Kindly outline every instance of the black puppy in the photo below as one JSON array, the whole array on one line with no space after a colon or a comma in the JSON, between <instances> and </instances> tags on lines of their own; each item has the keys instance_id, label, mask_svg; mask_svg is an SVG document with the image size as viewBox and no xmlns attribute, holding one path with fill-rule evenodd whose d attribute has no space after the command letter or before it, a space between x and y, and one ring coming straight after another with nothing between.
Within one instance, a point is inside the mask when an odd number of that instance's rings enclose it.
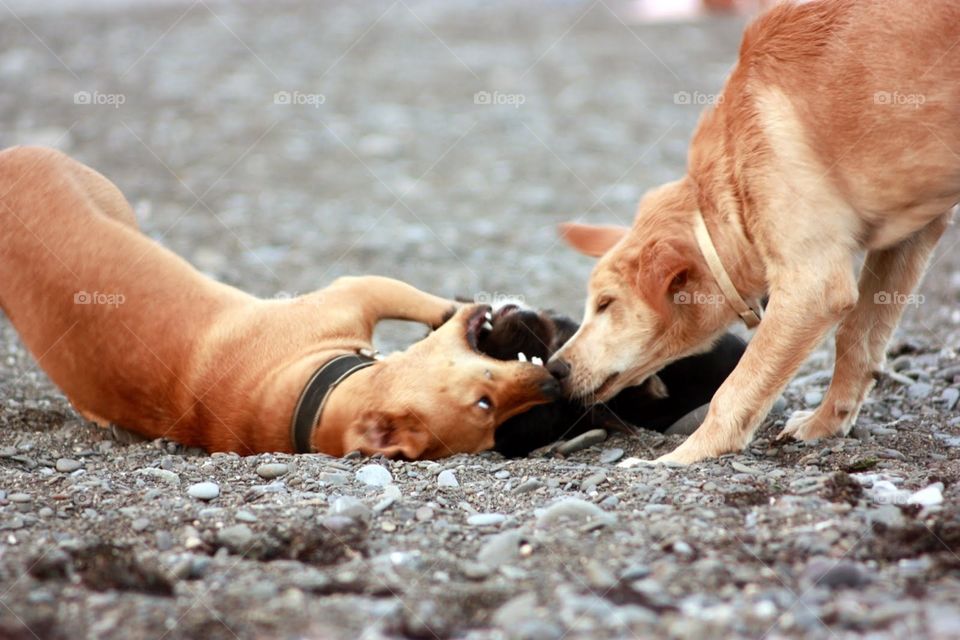
<instances>
[{"instance_id":1,"label":"black puppy","mask_svg":"<svg viewBox=\"0 0 960 640\"><path fill-rule=\"evenodd\" d=\"M680 360L666 367L641 385L625 389L607 403L586 407L579 402L565 399L538 406L505 422L497 429L494 449L507 457L521 457L540 447L599 427L610 430L631 431L639 427L662 432L684 415L709 402L717 389L737 364L746 347L745 342L732 334L725 334L710 351ZM569 318L547 311L540 312L509 304L495 310L492 330L480 336L478 347L480 351L501 360L540 358L545 363L580 327Z\"/></svg>"}]
</instances>

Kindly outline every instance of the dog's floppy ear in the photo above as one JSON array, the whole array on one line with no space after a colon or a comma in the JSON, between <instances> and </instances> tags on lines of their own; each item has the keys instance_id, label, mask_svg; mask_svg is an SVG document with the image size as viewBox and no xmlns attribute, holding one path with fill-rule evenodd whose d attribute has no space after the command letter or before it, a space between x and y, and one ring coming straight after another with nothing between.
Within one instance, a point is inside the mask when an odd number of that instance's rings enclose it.
<instances>
[{"instance_id":1,"label":"dog's floppy ear","mask_svg":"<svg viewBox=\"0 0 960 640\"><path fill-rule=\"evenodd\" d=\"M361 415L353 427L354 449L358 449L365 455L383 454L387 458L404 458L410 460L418 459L427 448L429 438L419 420L413 415L375 411L368 411Z\"/></svg>"},{"instance_id":2,"label":"dog's floppy ear","mask_svg":"<svg viewBox=\"0 0 960 640\"><path fill-rule=\"evenodd\" d=\"M594 257L598 257L604 254L625 236L630 229L626 227L611 225L590 225L571 222L558 224L558 229L561 236L571 247L583 254Z\"/></svg>"},{"instance_id":3,"label":"dog's floppy ear","mask_svg":"<svg viewBox=\"0 0 960 640\"><path fill-rule=\"evenodd\" d=\"M638 271L638 284L648 300L660 313L666 315L670 304L691 304L689 288L697 273L697 266L691 252L698 251L695 247L686 245L678 240L662 239L651 245L645 252L641 267Z\"/></svg>"}]
</instances>

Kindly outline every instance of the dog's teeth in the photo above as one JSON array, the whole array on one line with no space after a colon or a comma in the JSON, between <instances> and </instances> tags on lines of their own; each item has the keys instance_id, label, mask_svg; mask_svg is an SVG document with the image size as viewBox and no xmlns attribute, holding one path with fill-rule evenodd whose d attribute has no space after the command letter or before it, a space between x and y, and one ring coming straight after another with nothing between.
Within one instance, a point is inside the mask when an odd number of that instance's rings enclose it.
<instances>
[{"instance_id":1,"label":"dog's teeth","mask_svg":"<svg viewBox=\"0 0 960 640\"><path fill-rule=\"evenodd\" d=\"M518 360L522 362L526 362L528 361L526 356L523 352L519 352L518 355Z\"/></svg>"},{"instance_id":2,"label":"dog's teeth","mask_svg":"<svg viewBox=\"0 0 960 640\"><path fill-rule=\"evenodd\" d=\"M541 358L537 356L535 356L531 358L530 362L538 366L543 366L543 362Z\"/></svg>"},{"instance_id":3,"label":"dog's teeth","mask_svg":"<svg viewBox=\"0 0 960 640\"><path fill-rule=\"evenodd\" d=\"M485 313L485 316L484 316L487 321L492 321L493 317L492 313L489 311Z\"/></svg>"},{"instance_id":4,"label":"dog's teeth","mask_svg":"<svg viewBox=\"0 0 960 640\"><path fill-rule=\"evenodd\" d=\"M488 320L482 326L482 328L488 331L492 331L493 327L492 323Z\"/></svg>"}]
</instances>

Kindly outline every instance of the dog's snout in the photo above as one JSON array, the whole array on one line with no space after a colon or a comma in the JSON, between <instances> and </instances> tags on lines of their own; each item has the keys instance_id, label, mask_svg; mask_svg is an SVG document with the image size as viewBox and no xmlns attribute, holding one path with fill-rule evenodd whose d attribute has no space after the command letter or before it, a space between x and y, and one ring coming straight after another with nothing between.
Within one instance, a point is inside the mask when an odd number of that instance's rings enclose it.
<instances>
[{"instance_id":1,"label":"dog's snout","mask_svg":"<svg viewBox=\"0 0 960 640\"><path fill-rule=\"evenodd\" d=\"M548 371L558 380L564 380L570 375L571 367L565 360L559 359L552 359L547 366Z\"/></svg>"},{"instance_id":2,"label":"dog's snout","mask_svg":"<svg viewBox=\"0 0 960 640\"><path fill-rule=\"evenodd\" d=\"M540 385L540 389L544 396L551 401L559 399L563 395L560 383L555 378L550 378L543 381Z\"/></svg>"}]
</instances>

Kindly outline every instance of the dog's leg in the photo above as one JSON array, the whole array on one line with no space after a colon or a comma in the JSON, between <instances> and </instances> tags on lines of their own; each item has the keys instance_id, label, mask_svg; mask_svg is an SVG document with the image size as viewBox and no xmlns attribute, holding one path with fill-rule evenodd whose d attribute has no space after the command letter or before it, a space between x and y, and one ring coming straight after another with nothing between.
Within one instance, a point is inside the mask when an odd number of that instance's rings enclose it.
<instances>
[{"instance_id":1,"label":"dog's leg","mask_svg":"<svg viewBox=\"0 0 960 640\"><path fill-rule=\"evenodd\" d=\"M714 395L705 421L687 440L671 453L659 458L657 462L677 462L686 464L740 450L746 445L780 393L812 350L822 341L832 326L855 306L858 297L849 253L841 251L832 259L793 269L772 281L770 301L763 320L738 365Z\"/></svg>"},{"instance_id":2,"label":"dog's leg","mask_svg":"<svg viewBox=\"0 0 960 640\"><path fill-rule=\"evenodd\" d=\"M330 289L346 290L361 303L368 319L375 323L380 320L387 319L404 320L423 323L433 328L438 327L450 317L459 306L456 302L423 292L406 283L386 277L374 276L340 277L331 285Z\"/></svg>"},{"instance_id":3,"label":"dog's leg","mask_svg":"<svg viewBox=\"0 0 960 640\"><path fill-rule=\"evenodd\" d=\"M842 322L836 336L836 359L833 378L822 405L814 411L797 411L792 415L779 437L792 436L798 439L806 440L847 434L854 424L861 406L883 366L886 346L901 317L908 295L912 293L925 269L930 255L949 223L951 214L947 213L938 218L912 236L891 248L868 252L860 277L858 305Z\"/></svg>"}]
</instances>

